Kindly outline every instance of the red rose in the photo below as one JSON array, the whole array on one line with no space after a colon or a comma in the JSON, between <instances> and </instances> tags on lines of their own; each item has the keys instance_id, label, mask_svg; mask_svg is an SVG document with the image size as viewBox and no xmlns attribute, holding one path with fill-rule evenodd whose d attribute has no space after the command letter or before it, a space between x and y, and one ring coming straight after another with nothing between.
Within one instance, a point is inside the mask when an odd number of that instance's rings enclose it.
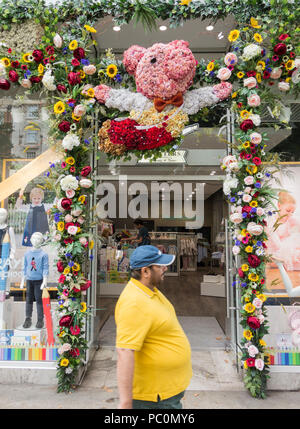
<instances>
[{"instance_id":1,"label":"red rose","mask_svg":"<svg viewBox=\"0 0 300 429\"><path fill-rule=\"evenodd\" d=\"M259 257L255 255L251 254L249 255L248 256L248 261L249 265L253 268L256 268L260 265L261 261Z\"/></svg>"},{"instance_id":2,"label":"red rose","mask_svg":"<svg viewBox=\"0 0 300 429\"><path fill-rule=\"evenodd\" d=\"M62 84L58 84L57 86L57 90L60 92L67 93L67 88Z\"/></svg>"},{"instance_id":3,"label":"red rose","mask_svg":"<svg viewBox=\"0 0 300 429\"><path fill-rule=\"evenodd\" d=\"M261 165L261 161L262 162L260 158L258 157L254 157L252 161L253 161L254 164L258 166Z\"/></svg>"},{"instance_id":4,"label":"red rose","mask_svg":"<svg viewBox=\"0 0 300 429\"><path fill-rule=\"evenodd\" d=\"M70 329L71 334L76 336L77 335L81 334L80 333L80 327L77 325L73 326L71 326Z\"/></svg>"},{"instance_id":5,"label":"red rose","mask_svg":"<svg viewBox=\"0 0 300 429\"><path fill-rule=\"evenodd\" d=\"M73 58L71 62L72 66L76 67L79 66L80 66L80 62L75 58L74 59Z\"/></svg>"},{"instance_id":6,"label":"red rose","mask_svg":"<svg viewBox=\"0 0 300 429\"><path fill-rule=\"evenodd\" d=\"M89 280L87 280L86 283L80 286L81 291L85 291L85 290L89 289L89 288L91 285L91 281Z\"/></svg>"},{"instance_id":7,"label":"red rose","mask_svg":"<svg viewBox=\"0 0 300 429\"><path fill-rule=\"evenodd\" d=\"M287 49L285 44L281 43L278 43L274 48L273 50L275 54L279 55L283 55L285 54Z\"/></svg>"},{"instance_id":8,"label":"red rose","mask_svg":"<svg viewBox=\"0 0 300 429\"><path fill-rule=\"evenodd\" d=\"M80 84L81 80L80 76L80 72L70 72L68 75L68 80L69 84L73 86L77 84Z\"/></svg>"},{"instance_id":9,"label":"red rose","mask_svg":"<svg viewBox=\"0 0 300 429\"><path fill-rule=\"evenodd\" d=\"M11 85L9 81L5 79L1 78L0 79L0 89L6 90L10 90L9 89Z\"/></svg>"},{"instance_id":10,"label":"red rose","mask_svg":"<svg viewBox=\"0 0 300 429\"><path fill-rule=\"evenodd\" d=\"M65 315L67 316L64 316L60 319L59 324L62 327L68 327L70 326L72 321L72 317L69 315Z\"/></svg>"},{"instance_id":11,"label":"red rose","mask_svg":"<svg viewBox=\"0 0 300 429\"><path fill-rule=\"evenodd\" d=\"M16 68L18 68L20 65L19 61L12 61L11 63L11 67Z\"/></svg>"},{"instance_id":12,"label":"red rose","mask_svg":"<svg viewBox=\"0 0 300 429\"><path fill-rule=\"evenodd\" d=\"M257 318L253 316L249 316L247 319L247 323L249 327L255 330L260 328L260 323L258 319L259 318Z\"/></svg>"},{"instance_id":13,"label":"red rose","mask_svg":"<svg viewBox=\"0 0 300 429\"><path fill-rule=\"evenodd\" d=\"M260 193L258 192L259 191L255 192L255 194L253 194L253 198L257 198L258 197Z\"/></svg>"},{"instance_id":14,"label":"red rose","mask_svg":"<svg viewBox=\"0 0 300 429\"><path fill-rule=\"evenodd\" d=\"M64 266L62 261L58 261L57 264L57 268L58 272L63 272L64 270Z\"/></svg>"},{"instance_id":15,"label":"red rose","mask_svg":"<svg viewBox=\"0 0 300 429\"><path fill-rule=\"evenodd\" d=\"M30 81L33 83L39 83L41 81L41 77L37 76L32 76L31 78L30 76Z\"/></svg>"},{"instance_id":16,"label":"red rose","mask_svg":"<svg viewBox=\"0 0 300 429\"><path fill-rule=\"evenodd\" d=\"M69 226L74 226L74 223L72 222L66 222L65 225L65 229L67 230Z\"/></svg>"},{"instance_id":17,"label":"red rose","mask_svg":"<svg viewBox=\"0 0 300 429\"><path fill-rule=\"evenodd\" d=\"M240 268L239 267L238 272L240 278L244 278L245 276L245 275L244 271Z\"/></svg>"},{"instance_id":18,"label":"red rose","mask_svg":"<svg viewBox=\"0 0 300 429\"><path fill-rule=\"evenodd\" d=\"M80 354L80 352L78 348L74 348L73 350L70 350L70 355L73 357L78 357Z\"/></svg>"},{"instance_id":19,"label":"red rose","mask_svg":"<svg viewBox=\"0 0 300 429\"><path fill-rule=\"evenodd\" d=\"M66 210L70 210L72 204L72 200L68 198L63 198L61 202L61 204L62 208Z\"/></svg>"},{"instance_id":20,"label":"red rose","mask_svg":"<svg viewBox=\"0 0 300 429\"><path fill-rule=\"evenodd\" d=\"M17 72L13 70L10 70L8 76L9 76L9 80L12 82L17 82L19 78L19 76Z\"/></svg>"},{"instance_id":21,"label":"red rose","mask_svg":"<svg viewBox=\"0 0 300 429\"><path fill-rule=\"evenodd\" d=\"M72 243L73 243L74 240L70 237L69 237L65 239L64 240L64 244L67 244L65 245Z\"/></svg>"},{"instance_id":22,"label":"red rose","mask_svg":"<svg viewBox=\"0 0 300 429\"><path fill-rule=\"evenodd\" d=\"M240 125L240 129L245 132L250 129L252 129L254 125L252 120L251 119L247 119L243 121Z\"/></svg>"},{"instance_id":23,"label":"red rose","mask_svg":"<svg viewBox=\"0 0 300 429\"><path fill-rule=\"evenodd\" d=\"M91 172L92 168L89 166L85 166L84 168L83 166L81 173L80 172L81 176L85 177L89 175Z\"/></svg>"},{"instance_id":24,"label":"red rose","mask_svg":"<svg viewBox=\"0 0 300 429\"><path fill-rule=\"evenodd\" d=\"M252 208L253 207L248 206L244 206L242 209L242 212L245 212L249 214L251 212Z\"/></svg>"},{"instance_id":25,"label":"red rose","mask_svg":"<svg viewBox=\"0 0 300 429\"><path fill-rule=\"evenodd\" d=\"M70 129L70 123L67 121L62 121L58 126L61 131L67 133Z\"/></svg>"},{"instance_id":26,"label":"red rose","mask_svg":"<svg viewBox=\"0 0 300 429\"><path fill-rule=\"evenodd\" d=\"M246 361L246 363L249 368L254 367L255 367L255 358L248 358Z\"/></svg>"},{"instance_id":27,"label":"red rose","mask_svg":"<svg viewBox=\"0 0 300 429\"><path fill-rule=\"evenodd\" d=\"M34 58L35 62L39 63L40 62L43 60L44 56L43 52L39 50L34 50L32 54L32 55Z\"/></svg>"},{"instance_id":28,"label":"red rose","mask_svg":"<svg viewBox=\"0 0 300 429\"><path fill-rule=\"evenodd\" d=\"M80 61L82 59L85 57L85 53L84 49L79 47L80 48L76 48L73 52L73 54L74 58L75 58Z\"/></svg>"},{"instance_id":29,"label":"red rose","mask_svg":"<svg viewBox=\"0 0 300 429\"><path fill-rule=\"evenodd\" d=\"M281 41L283 41L287 39L289 36L290 38L289 34L285 33L286 34L281 34L278 39Z\"/></svg>"},{"instance_id":30,"label":"red rose","mask_svg":"<svg viewBox=\"0 0 300 429\"><path fill-rule=\"evenodd\" d=\"M64 283L66 279L67 278L63 275L60 275L58 282L60 283Z\"/></svg>"},{"instance_id":31,"label":"red rose","mask_svg":"<svg viewBox=\"0 0 300 429\"><path fill-rule=\"evenodd\" d=\"M256 75L256 71L249 71L245 74L247 74L247 77L255 77Z\"/></svg>"}]
</instances>

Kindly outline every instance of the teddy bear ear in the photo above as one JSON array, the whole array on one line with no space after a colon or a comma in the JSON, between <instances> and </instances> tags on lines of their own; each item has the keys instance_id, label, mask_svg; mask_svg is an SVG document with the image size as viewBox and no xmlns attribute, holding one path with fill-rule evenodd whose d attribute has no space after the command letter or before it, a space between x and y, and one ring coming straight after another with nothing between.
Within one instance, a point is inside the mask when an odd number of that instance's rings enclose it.
<instances>
[{"instance_id":1,"label":"teddy bear ear","mask_svg":"<svg viewBox=\"0 0 300 429\"><path fill-rule=\"evenodd\" d=\"M180 47L185 48L189 48L189 43L188 41L180 40L175 40L171 42L167 45L169 45L175 48L179 48Z\"/></svg>"},{"instance_id":2,"label":"teddy bear ear","mask_svg":"<svg viewBox=\"0 0 300 429\"><path fill-rule=\"evenodd\" d=\"M146 48L142 47L138 45L132 45L131 47L124 52L123 63L126 69L129 74L134 75L138 64L140 60L146 52Z\"/></svg>"}]
</instances>

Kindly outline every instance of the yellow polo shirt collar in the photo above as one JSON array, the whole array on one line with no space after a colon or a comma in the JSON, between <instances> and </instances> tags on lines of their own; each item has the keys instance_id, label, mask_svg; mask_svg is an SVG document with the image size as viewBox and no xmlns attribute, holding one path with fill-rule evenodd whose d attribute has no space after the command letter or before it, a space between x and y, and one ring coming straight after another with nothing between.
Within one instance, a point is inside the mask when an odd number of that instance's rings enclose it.
<instances>
[{"instance_id":1,"label":"yellow polo shirt collar","mask_svg":"<svg viewBox=\"0 0 300 429\"><path fill-rule=\"evenodd\" d=\"M133 278L131 278L130 281L132 283L139 288L144 292L151 298L156 294L157 290L157 289L155 286L153 291L149 288L139 281Z\"/></svg>"}]
</instances>

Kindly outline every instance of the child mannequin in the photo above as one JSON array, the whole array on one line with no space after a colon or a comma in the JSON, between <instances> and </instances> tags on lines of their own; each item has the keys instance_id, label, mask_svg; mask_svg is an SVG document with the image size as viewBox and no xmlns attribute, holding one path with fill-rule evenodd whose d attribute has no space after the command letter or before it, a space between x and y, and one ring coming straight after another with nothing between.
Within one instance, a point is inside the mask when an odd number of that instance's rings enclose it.
<instances>
[{"instance_id":1,"label":"child mannequin","mask_svg":"<svg viewBox=\"0 0 300 429\"><path fill-rule=\"evenodd\" d=\"M49 273L49 260L48 256L41 248L43 241L43 235L39 232L34 232L31 237L31 242L34 249L26 251L24 258L24 273L21 281L20 288L24 288L25 278L27 281L26 308L26 318L22 328L26 329L31 327L31 321L33 306L33 300L36 300L38 320L37 321L36 328L41 329L43 326L43 321L44 313L43 315L42 292L43 288L47 286L47 277Z\"/></svg>"},{"instance_id":2,"label":"child mannequin","mask_svg":"<svg viewBox=\"0 0 300 429\"><path fill-rule=\"evenodd\" d=\"M43 206L42 202L44 198L44 193L42 189L36 187L31 190L30 195L30 199L31 203L29 211L27 217L23 237L22 245L28 247L32 245L30 240L31 236L34 232L40 232L44 234L49 231L47 216L44 205ZM16 203L16 208L20 209L22 205L23 199L23 191L20 191L19 197Z\"/></svg>"}]
</instances>

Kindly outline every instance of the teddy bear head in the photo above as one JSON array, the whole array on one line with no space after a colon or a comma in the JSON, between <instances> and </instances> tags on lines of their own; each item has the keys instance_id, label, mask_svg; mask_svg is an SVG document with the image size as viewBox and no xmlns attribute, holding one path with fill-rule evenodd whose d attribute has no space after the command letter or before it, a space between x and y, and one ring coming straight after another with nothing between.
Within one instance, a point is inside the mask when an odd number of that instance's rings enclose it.
<instances>
[{"instance_id":1,"label":"teddy bear head","mask_svg":"<svg viewBox=\"0 0 300 429\"><path fill-rule=\"evenodd\" d=\"M123 63L128 73L135 77L137 91L141 93L149 99L161 98L167 101L179 93L184 93L192 84L196 68L196 61L189 47L188 42L181 40L176 40L166 44L162 43L156 43L147 49L138 45L134 45L124 52L124 56Z\"/></svg>"}]
</instances>

